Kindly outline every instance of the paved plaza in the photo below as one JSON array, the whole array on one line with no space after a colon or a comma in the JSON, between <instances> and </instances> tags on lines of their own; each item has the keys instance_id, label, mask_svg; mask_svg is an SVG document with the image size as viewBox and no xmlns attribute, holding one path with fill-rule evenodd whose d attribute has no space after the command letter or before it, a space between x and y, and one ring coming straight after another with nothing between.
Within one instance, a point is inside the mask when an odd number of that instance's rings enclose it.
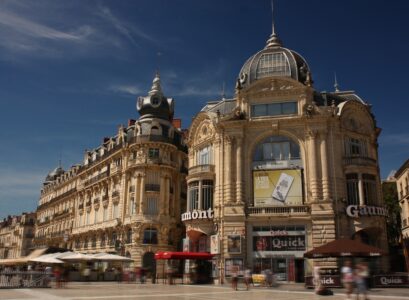
<instances>
[{"instance_id":1,"label":"paved plaza","mask_svg":"<svg viewBox=\"0 0 409 300\"><path fill-rule=\"evenodd\" d=\"M70 283L67 288L59 289L52 288L44 289L4 289L0 290L0 299L5 300L11 299L15 300L20 299L24 300L31 299L61 299L68 300L81 299L85 300L90 299L165 299L193 299L197 300L241 299L245 300L278 299L304 300L313 299L332 299L337 300L346 299L343 289L336 289L334 296L318 296L314 294L312 290L305 289L302 285L284 285L277 288L262 288L258 287L245 291L244 286L240 286L238 291L234 291L228 286L202 285L178 285L148 284L142 285L138 284L114 283ZM370 293L370 299L405 299L409 300L409 289L373 289Z\"/></svg>"}]
</instances>

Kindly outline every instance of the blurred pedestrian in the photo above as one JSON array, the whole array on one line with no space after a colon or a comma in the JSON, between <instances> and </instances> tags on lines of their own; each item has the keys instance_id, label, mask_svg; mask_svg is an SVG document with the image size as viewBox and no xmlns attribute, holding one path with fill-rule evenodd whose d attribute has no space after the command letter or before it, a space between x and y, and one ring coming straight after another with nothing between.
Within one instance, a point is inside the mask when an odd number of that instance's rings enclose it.
<instances>
[{"instance_id":1,"label":"blurred pedestrian","mask_svg":"<svg viewBox=\"0 0 409 300\"><path fill-rule=\"evenodd\" d=\"M322 288L321 281L320 271L320 267L318 266L314 266L313 271L313 278L314 282L315 292L317 295Z\"/></svg>"},{"instance_id":2,"label":"blurred pedestrian","mask_svg":"<svg viewBox=\"0 0 409 300\"><path fill-rule=\"evenodd\" d=\"M248 266L245 270L244 274L244 278L246 286L246 289L249 290L251 282L252 282L252 276L251 271L249 267Z\"/></svg>"},{"instance_id":3,"label":"blurred pedestrian","mask_svg":"<svg viewBox=\"0 0 409 300\"><path fill-rule=\"evenodd\" d=\"M232 266L231 277L232 275L232 288L237 291L238 283L238 277L239 273L238 266Z\"/></svg>"},{"instance_id":4,"label":"blurred pedestrian","mask_svg":"<svg viewBox=\"0 0 409 300\"><path fill-rule=\"evenodd\" d=\"M354 274L355 281L356 287L356 299L359 300L361 294L363 295L365 300L368 300L367 293L366 278L368 274L368 272L366 268L363 263L359 263L356 267Z\"/></svg>"},{"instance_id":5,"label":"blurred pedestrian","mask_svg":"<svg viewBox=\"0 0 409 300\"><path fill-rule=\"evenodd\" d=\"M351 299L351 294L353 290L354 278L353 270L352 269L351 264L352 266L351 261L346 261L344 265L341 270L342 275L342 279L344 286L346 290L347 299Z\"/></svg>"}]
</instances>

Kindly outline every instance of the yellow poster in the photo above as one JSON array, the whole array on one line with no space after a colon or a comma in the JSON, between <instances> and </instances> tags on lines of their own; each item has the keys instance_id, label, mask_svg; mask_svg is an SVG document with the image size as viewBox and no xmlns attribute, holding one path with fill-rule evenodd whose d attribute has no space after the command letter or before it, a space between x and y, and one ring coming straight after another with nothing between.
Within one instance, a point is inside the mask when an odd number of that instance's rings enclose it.
<instances>
[{"instance_id":1,"label":"yellow poster","mask_svg":"<svg viewBox=\"0 0 409 300\"><path fill-rule=\"evenodd\" d=\"M254 206L272 206L295 205L302 205L302 174L300 170L287 169L289 170L258 170L253 172L254 196Z\"/></svg>"}]
</instances>

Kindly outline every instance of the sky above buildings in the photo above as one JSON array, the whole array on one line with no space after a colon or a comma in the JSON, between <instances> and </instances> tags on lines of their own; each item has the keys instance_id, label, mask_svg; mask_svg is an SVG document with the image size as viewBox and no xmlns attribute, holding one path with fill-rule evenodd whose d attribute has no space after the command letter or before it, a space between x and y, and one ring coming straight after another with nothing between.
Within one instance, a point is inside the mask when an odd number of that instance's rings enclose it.
<instances>
[{"instance_id":1,"label":"sky above buildings","mask_svg":"<svg viewBox=\"0 0 409 300\"><path fill-rule=\"evenodd\" d=\"M36 209L43 180L49 171L58 166L60 158L65 169L82 161L85 149L97 147L104 137L116 135L118 126L138 117L135 107L135 97L148 94L156 68L160 69L163 90L166 96L175 98L175 117L181 117L183 127L188 127L192 118L208 100L220 99L224 82L227 97L233 97L235 80L246 59L263 47L271 32L271 9L269 0L255 0L192 1L188 0L88 1L75 0L35 1L1 0L0 5L0 193L0 217ZM341 90L353 90L372 106L378 125L382 130L379 142L379 153L382 178L386 178L391 170L396 170L409 156L409 128L407 87L409 80L409 27L407 23L409 12L409 1L354 0L332 1L276 0L274 4L274 16L277 32L285 46L300 53L309 64L317 90L333 91L335 71Z\"/></svg>"}]
</instances>

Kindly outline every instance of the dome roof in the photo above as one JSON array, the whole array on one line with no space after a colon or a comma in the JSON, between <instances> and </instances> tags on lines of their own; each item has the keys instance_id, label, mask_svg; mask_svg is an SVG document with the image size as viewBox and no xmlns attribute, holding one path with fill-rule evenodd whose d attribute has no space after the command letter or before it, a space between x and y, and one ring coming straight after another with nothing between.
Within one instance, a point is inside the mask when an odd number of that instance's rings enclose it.
<instances>
[{"instance_id":1,"label":"dome roof","mask_svg":"<svg viewBox=\"0 0 409 300\"><path fill-rule=\"evenodd\" d=\"M171 120L173 118L174 110L174 102L173 98L166 98L163 93L161 88L160 81L159 73L156 73L151 89L148 94L148 96L138 98L136 107L141 116L140 119L151 118L158 118L167 120Z\"/></svg>"},{"instance_id":2,"label":"dome roof","mask_svg":"<svg viewBox=\"0 0 409 300\"><path fill-rule=\"evenodd\" d=\"M262 78L271 77L288 77L298 81L306 85L312 85L311 76L308 65L304 58L301 55L294 51L283 47L280 40L273 30L273 32L268 40L265 48L253 55L246 61L241 70L239 76L239 82L242 87L247 87L257 80Z\"/></svg>"},{"instance_id":3,"label":"dome roof","mask_svg":"<svg viewBox=\"0 0 409 300\"><path fill-rule=\"evenodd\" d=\"M47 182L53 181L54 180L58 177L64 173L64 171L62 167L60 166L56 168L48 174L45 180Z\"/></svg>"}]
</instances>

